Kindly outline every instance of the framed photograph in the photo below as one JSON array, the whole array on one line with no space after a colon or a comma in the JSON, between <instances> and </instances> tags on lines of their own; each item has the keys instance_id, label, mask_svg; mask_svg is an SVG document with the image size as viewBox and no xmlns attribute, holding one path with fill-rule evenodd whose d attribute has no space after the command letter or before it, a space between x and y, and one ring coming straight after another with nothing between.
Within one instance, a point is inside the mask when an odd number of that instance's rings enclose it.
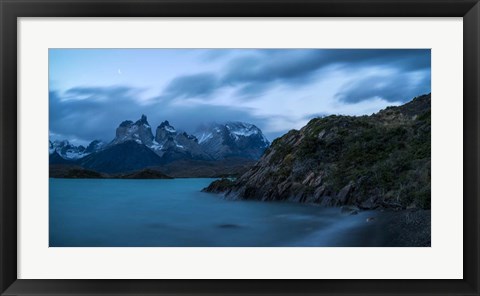
<instances>
[{"instance_id":1,"label":"framed photograph","mask_svg":"<svg viewBox=\"0 0 480 296\"><path fill-rule=\"evenodd\" d=\"M479 126L479 1L321 1L152 1L112 0L15 1L1 0L1 183L0 295L191 295L195 294L238 295L480 295L479 276L478 130Z\"/></svg>"}]
</instances>

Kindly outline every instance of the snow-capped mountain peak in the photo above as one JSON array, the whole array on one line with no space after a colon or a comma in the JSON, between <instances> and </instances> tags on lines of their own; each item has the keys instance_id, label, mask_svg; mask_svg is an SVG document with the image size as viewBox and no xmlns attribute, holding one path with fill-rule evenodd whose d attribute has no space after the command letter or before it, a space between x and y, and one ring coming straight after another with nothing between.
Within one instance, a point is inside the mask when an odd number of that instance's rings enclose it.
<instances>
[{"instance_id":1,"label":"snow-capped mountain peak","mask_svg":"<svg viewBox=\"0 0 480 296\"><path fill-rule=\"evenodd\" d=\"M85 152L88 153L92 153L100 150L106 146L106 143L100 140L94 140L86 147Z\"/></svg>"},{"instance_id":2,"label":"snow-capped mountain peak","mask_svg":"<svg viewBox=\"0 0 480 296\"><path fill-rule=\"evenodd\" d=\"M69 160L76 160L97 152L109 149L114 146L128 142L136 142L130 147L140 147L135 145L139 144L152 151L166 162L182 159L211 160L219 160L231 157L253 159L258 159L270 144L258 127L252 124L241 122L229 122L222 124L214 123L201 126L194 135L175 129L167 119L156 127L155 137L146 116L142 115L140 119L136 121L126 120L120 123L116 130L115 138L108 144L98 140L94 140L86 147L73 145L66 141L49 141L49 150L51 155L57 153L59 157Z\"/></svg>"},{"instance_id":3,"label":"snow-capped mountain peak","mask_svg":"<svg viewBox=\"0 0 480 296\"><path fill-rule=\"evenodd\" d=\"M158 145L154 148L151 148L159 155L170 159L187 158L209 159L208 155L204 153L198 143L198 139L194 136L190 135L185 132L179 132L166 120L159 125L156 130L155 141Z\"/></svg>"},{"instance_id":4,"label":"snow-capped mountain peak","mask_svg":"<svg viewBox=\"0 0 480 296\"><path fill-rule=\"evenodd\" d=\"M248 137L261 133L260 129L258 129L255 125L241 122L230 122L225 124L226 127L234 137L238 138L239 137Z\"/></svg>"},{"instance_id":5,"label":"snow-capped mountain peak","mask_svg":"<svg viewBox=\"0 0 480 296\"><path fill-rule=\"evenodd\" d=\"M91 153L101 150L106 144L98 140L92 141L86 148L82 145L77 146L72 144L67 140L56 140L54 141L49 141L49 154L57 153L59 155L63 158L69 160L74 160L79 159L88 155Z\"/></svg>"},{"instance_id":6,"label":"snow-capped mountain peak","mask_svg":"<svg viewBox=\"0 0 480 296\"><path fill-rule=\"evenodd\" d=\"M256 159L260 157L264 151L270 144L259 128L252 124L241 122L228 122L224 124L214 123L201 126L196 131L195 136L199 139L199 143L214 159L222 159L226 157L239 157Z\"/></svg>"},{"instance_id":7,"label":"snow-capped mountain peak","mask_svg":"<svg viewBox=\"0 0 480 296\"><path fill-rule=\"evenodd\" d=\"M172 126L170 124L168 120L167 120L163 122L157 127L157 131L160 130L164 130L168 132L169 133L175 134L177 132L175 128Z\"/></svg>"},{"instance_id":8,"label":"snow-capped mountain peak","mask_svg":"<svg viewBox=\"0 0 480 296\"><path fill-rule=\"evenodd\" d=\"M159 143L162 143L169 140L169 138L175 137L177 133L176 129L172 126L170 125L169 121L166 120L159 125L156 130L155 141Z\"/></svg>"},{"instance_id":9,"label":"snow-capped mountain peak","mask_svg":"<svg viewBox=\"0 0 480 296\"><path fill-rule=\"evenodd\" d=\"M123 121L116 130L116 135L114 139L109 145L114 145L128 141L134 141L140 144L143 144L147 146L152 146L154 138L152 132L150 124L149 124L145 115L142 115L141 118L134 123L133 121L129 120Z\"/></svg>"}]
</instances>

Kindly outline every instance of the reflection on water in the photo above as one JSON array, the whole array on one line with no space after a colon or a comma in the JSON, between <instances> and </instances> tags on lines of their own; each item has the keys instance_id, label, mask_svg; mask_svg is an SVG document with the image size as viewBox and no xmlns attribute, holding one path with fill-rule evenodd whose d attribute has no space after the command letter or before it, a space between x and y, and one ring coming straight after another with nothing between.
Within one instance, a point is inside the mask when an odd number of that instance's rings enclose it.
<instances>
[{"instance_id":1,"label":"reflection on water","mask_svg":"<svg viewBox=\"0 0 480 296\"><path fill-rule=\"evenodd\" d=\"M326 208L292 203L243 201L227 201L217 195L199 192L213 180L211 179L135 180L93 179L50 179L50 247L140 246L145 247L174 246L179 247L249 246L253 247L272 246L374 246L382 243L366 219L375 213L365 212L351 216L341 215L338 208Z\"/></svg>"}]
</instances>

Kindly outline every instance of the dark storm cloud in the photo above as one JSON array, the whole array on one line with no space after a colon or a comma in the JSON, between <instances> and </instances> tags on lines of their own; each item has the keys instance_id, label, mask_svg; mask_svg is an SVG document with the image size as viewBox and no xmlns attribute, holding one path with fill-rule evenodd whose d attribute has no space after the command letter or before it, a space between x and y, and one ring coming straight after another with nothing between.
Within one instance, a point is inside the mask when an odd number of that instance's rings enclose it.
<instances>
[{"instance_id":1,"label":"dark storm cloud","mask_svg":"<svg viewBox=\"0 0 480 296\"><path fill-rule=\"evenodd\" d=\"M292 50L286 51L272 50L273 54L269 55L265 53L271 51L267 50L261 55L237 58L231 61L223 78L223 82L227 84L269 82L278 80L293 83L303 83L308 76L317 71L328 66L334 65L345 66L352 71L362 67L367 67L378 66L395 68L401 71L414 71L430 68L430 50L346 50Z\"/></svg>"},{"instance_id":2,"label":"dark storm cloud","mask_svg":"<svg viewBox=\"0 0 480 296\"><path fill-rule=\"evenodd\" d=\"M120 122L128 118L132 111L139 109L138 103L133 99L140 91L136 89L125 87L103 87L88 88L78 87L67 90L63 95L53 91L49 93L49 130L57 134L70 135L86 141L96 139L109 140L113 139L116 125Z\"/></svg>"},{"instance_id":3,"label":"dark storm cloud","mask_svg":"<svg viewBox=\"0 0 480 296\"><path fill-rule=\"evenodd\" d=\"M86 98L90 99L97 100L104 98L116 97L120 99L124 98L129 97L139 92L138 90L124 86L114 86L110 87L75 87L67 90L65 94L67 98L70 96L74 98Z\"/></svg>"},{"instance_id":4,"label":"dark storm cloud","mask_svg":"<svg viewBox=\"0 0 480 296\"><path fill-rule=\"evenodd\" d=\"M268 91L271 87L271 85L267 83L253 83L240 87L236 93L242 98L245 98L250 99L256 96L262 95L263 94Z\"/></svg>"},{"instance_id":5,"label":"dark storm cloud","mask_svg":"<svg viewBox=\"0 0 480 296\"><path fill-rule=\"evenodd\" d=\"M249 51L248 55L232 58L227 64L224 70L219 73L204 73L178 77L172 80L160 97L162 99L186 98L191 97L207 97L220 88L232 86L238 87L237 95L244 98L250 98L260 95L276 85L281 84L295 86L311 83L315 75L331 66L354 71L366 68L378 67L395 70L398 74L398 78L392 77L387 77L384 82L390 85L381 88L370 89L367 83L362 89L361 82L355 90L371 95L358 95L355 100L349 100L351 96L339 95L345 97L344 101L353 102L377 96L382 98L388 96L387 100L402 96L401 92L404 84L399 78L408 74L420 71L430 71L430 49L406 49L394 50L390 49L368 50L352 50L348 49L338 50L265 50ZM430 89L429 84L421 89ZM219 51L224 55L229 51ZM328 71L325 71L322 75L328 75ZM360 82L363 77L359 77Z\"/></svg>"},{"instance_id":6,"label":"dark storm cloud","mask_svg":"<svg viewBox=\"0 0 480 296\"><path fill-rule=\"evenodd\" d=\"M354 83L345 85L342 89L344 89L335 96L342 102L351 103L355 103L366 100L372 99L378 96L390 102L405 102L419 95L429 93L431 84L430 71L424 71L422 72L413 74L403 73L397 75L381 76L370 76L356 80Z\"/></svg>"},{"instance_id":7,"label":"dark storm cloud","mask_svg":"<svg viewBox=\"0 0 480 296\"><path fill-rule=\"evenodd\" d=\"M187 75L178 77L173 79L168 85L159 98L159 99L164 100L169 100L178 98L203 97L207 96L211 94L217 90L218 86L217 79L215 75L211 73L199 73L201 74Z\"/></svg>"},{"instance_id":8,"label":"dark storm cloud","mask_svg":"<svg viewBox=\"0 0 480 296\"><path fill-rule=\"evenodd\" d=\"M227 71L222 80L224 84L235 85L245 83L264 83L279 80L286 82L300 82L303 78L319 68L319 64L323 58L319 52L313 51L305 51L289 51L282 54L277 52L272 55L254 55L237 58L231 61L227 67Z\"/></svg>"}]
</instances>

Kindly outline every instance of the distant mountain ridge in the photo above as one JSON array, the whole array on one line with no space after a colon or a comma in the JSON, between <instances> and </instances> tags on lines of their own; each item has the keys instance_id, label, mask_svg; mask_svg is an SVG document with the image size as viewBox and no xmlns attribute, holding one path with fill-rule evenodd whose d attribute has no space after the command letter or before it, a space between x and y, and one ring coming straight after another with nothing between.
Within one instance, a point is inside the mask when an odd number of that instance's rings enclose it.
<instances>
[{"instance_id":1,"label":"distant mountain ridge","mask_svg":"<svg viewBox=\"0 0 480 296\"><path fill-rule=\"evenodd\" d=\"M227 157L242 157L252 159L256 159L260 158L264 151L270 144L259 128L252 124L240 122L228 122L224 124L213 123L199 127L195 133L195 135L198 140L199 145L210 155L216 159L223 159Z\"/></svg>"},{"instance_id":2,"label":"distant mountain ridge","mask_svg":"<svg viewBox=\"0 0 480 296\"><path fill-rule=\"evenodd\" d=\"M49 153L54 160L62 162L63 161L57 158L60 157L65 160L76 160L86 156L101 149L106 145L104 143L98 140L92 141L86 148L82 145L77 146L71 143L67 140L60 141L56 141L49 141Z\"/></svg>"},{"instance_id":3,"label":"distant mountain ridge","mask_svg":"<svg viewBox=\"0 0 480 296\"><path fill-rule=\"evenodd\" d=\"M252 160L256 160L260 157L270 144L259 128L252 124L240 122L228 122L224 124L215 123L203 125L197 129L196 136L182 131L178 131L167 121L163 121L156 129L154 134L146 116L142 115L140 119L136 121L126 120L120 123L116 130L114 139L108 144L98 140L94 140L86 147L81 145L76 146L67 141L49 141L50 164L68 164L77 165L88 169L110 174L129 172L144 168L161 166L176 161L218 161L230 158L243 159L248 163ZM202 135L202 141L198 141L197 135Z\"/></svg>"}]
</instances>

